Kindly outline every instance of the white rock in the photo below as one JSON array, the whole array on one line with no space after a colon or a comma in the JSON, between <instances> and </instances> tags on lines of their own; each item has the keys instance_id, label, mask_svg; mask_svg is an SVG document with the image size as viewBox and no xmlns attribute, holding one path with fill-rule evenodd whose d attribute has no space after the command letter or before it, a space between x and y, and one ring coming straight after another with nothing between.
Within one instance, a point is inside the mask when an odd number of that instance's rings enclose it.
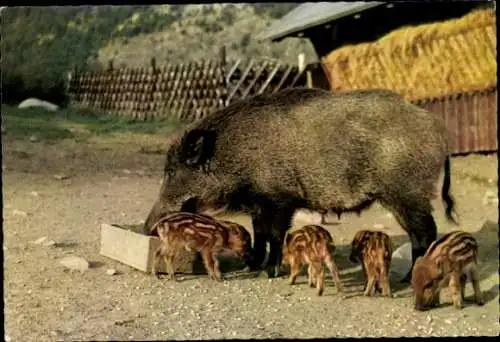
<instances>
[{"instance_id":1,"label":"white rock","mask_svg":"<svg viewBox=\"0 0 500 342\"><path fill-rule=\"evenodd\" d=\"M117 272L115 269L109 269L106 271L107 275L112 276L118 273Z\"/></svg>"},{"instance_id":2,"label":"white rock","mask_svg":"<svg viewBox=\"0 0 500 342\"><path fill-rule=\"evenodd\" d=\"M5 342L10 342L11 340L10 336L8 335L4 335L4 338Z\"/></svg>"},{"instance_id":3,"label":"white rock","mask_svg":"<svg viewBox=\"0 0 500 342\"><path fill-rule=\"evenodd\" d=\"M41 244L47 240L47 236L43 236L45 237L42 237L32 242L35 244Z\"/></svg>"},{"instance_id":4,"label":"white rock","mask_svg":"<svg viewBox=\"0 0 500 342\"><path fill-rule=\"evenodd\" d=\"M490 204L494 204L498 205L499 202L497 193L491 190L487 190L483 198L483 204L486 205Z\"/></svg>"},{"instance_id":5,"label":"white rock","mask_svg":"<svg viewBox=\"0 0 500 342\"><path fill-rule=\"evenodd\" d=\"M29 215L26 212L15 209L12 213L15 215L20 216L26 217Z\"/></svg>"},{"instance_id":6,"label":"white rock","mask_svg":"<svg viewBox=\"0 0 500 342\"><path fill-rule=\"evenodd\" d=\"M25 109L23 108L41 107L49 111L56 111L60 108L58 106L49 102L45 101L35 98L28 98L20 103L17 108Z\"/></svg>"},{"instance_id":7,"label":"white rock","mask_svg":"<svg viewBox=\"0 0 500 342\"><path fill-rule=\"evenodd\" d=\"M33 191L32 190L31 195L37 197L39 196L39 193L35 191Z\"/></svg>"},{"instance_id":8,"label":"white rock","mask_svg":"<svg viewBox=\"0 0 500 342\"><path fill-rule=\"evenodd\" d=\"M61 174L57 174L53 176L55 179L60 180L68 179L70 177L67 175Z\"/></svg>"},{"instance_id":9,"label":"white rock","mask_svg":"<svg viewBox=\"0 0 500 342\"><path fill-rule=\"evenodd\" d=\"M69 269L76 270L80 271L82 273L86 271L89 267L89 263L84 259L80 257L73 256L69 256L61 259L59 263Z\"/></svg>"},{"instance_id":10,"label":"white rock","mask_svg":"<svg viewBox=\"0 0 500 342\"><path fill-rule=\"evenodd\" d=\"M386 228L385 225L378 223L377 223L373 225L373 228L379 230L385 229Z\"/></svg>"},{"instance_id":11,"label":"white rock","mask_svg":"<svg viewBox=\"0 0 500 342\"><path fill-rule=\"evenodd\" d=\"M39 140L37 136L35 135L33 135L29 138L30 142L37 142Z\"/></svg>"},{"instance_id":12,"label":"white rock","mask_svg":"<svg viewBox=\"0 0 500 342\"><path fill-rule=\"evenodd\" d=\"M392 255L391 268L390 272L394 274L400 280L404 278L411 268L412 262L412 252L411 243L407 242L395 250Z\"/></svg>"},{"instance_id":13,"label":"white rock","mask_svg":"<svg viewBox=\"0 0 500 342\"><path fill-rule=\"evenodd\" d=\"M53 240L47 240L43 242L42 245L45 246L49 247L51 246L55 246L56 244L57 243Z\"/></svg>"}]
</instances>

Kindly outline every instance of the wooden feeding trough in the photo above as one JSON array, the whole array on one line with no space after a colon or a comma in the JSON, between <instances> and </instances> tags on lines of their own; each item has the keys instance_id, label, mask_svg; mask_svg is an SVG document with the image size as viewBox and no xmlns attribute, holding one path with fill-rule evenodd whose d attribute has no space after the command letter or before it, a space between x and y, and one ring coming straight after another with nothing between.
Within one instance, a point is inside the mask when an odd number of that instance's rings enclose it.
<instances>
[{"instance_id":1,"label":"wooden feeding trough","mask_svg":"<svg viewBox=\"0 0 500 342\"><path fill-rule=\"evenodd\" d=\"M103 223L101 226L101 237L100 254L107 257L144 272L150 273L154 260L154 254L160 243L159 237L143 235L140 231L142 225L124 225ZM199 253L187 251L183 248L176 257L176 273L189 274L207 274ZM222 272L227 272L245 268L243 261L224 254L220 256L220 268ZM247 229L252 226L249 218L223 217L219 217L222 219L229 219L244 225ZM166 273L166 267L163 259L158 266L158 273Z\"/></svg>"},{"instance_id":2,"label":"wooden feeding trough","mask_svg":"<svg viewBox=\"0 0 500 342\"><path fill-rule=\"evenodd\" d=\"M160 243L159 238L138 233L140 226L130 226L105 223L101 225L101 239L100 254L109 258L117 261L144 272L150 273L154 260L154 254ZM192 274L206 273L202 262L197 253L182 250L176 258L176 270L179 273ZM159 273L166 273L166 266L162 259L158 266Z\"/></svg>"}]
</instances>

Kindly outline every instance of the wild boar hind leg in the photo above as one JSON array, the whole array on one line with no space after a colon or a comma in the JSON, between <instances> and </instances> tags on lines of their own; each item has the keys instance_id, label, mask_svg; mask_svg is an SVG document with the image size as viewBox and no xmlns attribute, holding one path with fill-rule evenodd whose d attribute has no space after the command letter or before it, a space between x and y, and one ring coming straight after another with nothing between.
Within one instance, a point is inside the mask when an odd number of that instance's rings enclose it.
<instances>
[{"instance_id":1,"label":"wild boar hind leg","mask_svg":"<svg viewBox=\"0 0 500 342\"><path fill-rule=\"evenodd\" d=\"M426 201L421 200L419 206L420 207L405 205L401 203L397 205L388 204L387 202L381 201L382 205L392 212L394 216L400 225L409 235L412 247L412 265L409 271L401 281L402 283L406 283L410 282L414 263L419 256L423 256L430 245L437 237L437 226L431 213L432 209L430 201L424 200ZM419 203L418 201L413 201L413 203Z\"/></svg>"}]
</instances>

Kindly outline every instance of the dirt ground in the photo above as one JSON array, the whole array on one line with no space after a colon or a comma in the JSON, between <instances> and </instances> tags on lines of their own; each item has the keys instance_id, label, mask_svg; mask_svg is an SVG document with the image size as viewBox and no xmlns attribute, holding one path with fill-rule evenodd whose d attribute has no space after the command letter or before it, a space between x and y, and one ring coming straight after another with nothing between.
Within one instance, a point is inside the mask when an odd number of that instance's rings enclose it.
<instances>
[{"instance_id":1,"label":"dirt ground","mask_svg":"<svg viewBox=\"0 0 500 342\"><path fill-rule=\"evenodd\" d=\"M446 289L442 295L443 307L419 313L413 309L410 289L393 280L394 298L367 298L359 295L362 288L361 266L350 264L347 258L350 241L357 230L383 224L397 246L409 240L403 231L386 211L376 206L361 215L344 215L339 221L334 215L327 218L332 224L323 226L331 232L337 245L336 259L346 292L338 294L330 278L323 297L316 297L315 290L308 287L303 275L296 286L289 286L285 278L270 280L263 276L240 275L216 284L204 276L186 276L176 283L157 279L99 254L101 223L137 223L144 220L158 192L164 158L162 154L140 154L141 148L165 147L167 138L148 136L121 136L93 139L85 143L63 140L53 143L3 140L3 224L5 332L8 341L87 340L166 340L174 339L359 337L368 336L458 336L499 334L498 284L498 201L485 199L486 195L497 196L497 155L458 157L452 159L452 191L457 201L461 229L476 233L481 245L480 260L481 285L487 303L480 308L469 301L464 309L458 310L445 304L451 300ZM83 273L65 270L58 260L69 255L82 257L90 262L90 268ZM458 228L446 222L441 201L435 201L435 218L441 234ZM318 214L302 212L295 217L295 225L321 222ZM56 241L54 246L46 246L32 242L43 237ZM471 298L472 286L467 284L466 297ZM119 271L114 275L106 274L110 267ZM247 216L234 219L248 223ZM63 180L53 175L64 175Z\"/></svg>"}]
</instances>

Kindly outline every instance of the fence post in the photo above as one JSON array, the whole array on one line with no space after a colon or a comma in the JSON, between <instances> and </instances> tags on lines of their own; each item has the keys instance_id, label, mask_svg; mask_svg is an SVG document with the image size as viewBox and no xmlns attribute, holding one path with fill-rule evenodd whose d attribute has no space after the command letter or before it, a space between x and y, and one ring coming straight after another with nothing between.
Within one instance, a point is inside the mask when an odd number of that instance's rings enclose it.
<instances>
[{"instance_id":1,"label":"fence post","mask_svg":"<svg viewBox=\"0 0 500 342\"><path fill-rule=\"evenodd\" d=\"M67 98L70 104L73 101L72 97L70 93L71 87L71 82L73 74L71 70L67 72L66 86L65 89Z\"/></svg>"},{"instance_id":2,"label":"fence post","mask_svg":"<svg viewBox=\"0 0 500 342\"><path fill-rule=\"evenodd\" d=\"M298 62L299 74L303 73L305 71L306 67L305 59L305 55L304 53L300 53L298 56ZM306 73L306 78L307 86L308 88L312 88L312 75L310 70L307 70Z\"/></svg>"},{"instance_id":3,"label":"fence post","mask_svg":"<svg viewBox=\"0 0 500 342\"><path fill-rule=\"evenodd\" d=\"M112 71L113 69L113 61L111 58L108 62L108 71Z\"/></svg>"},{"instance_id":4,"label":"fence post","mask_svg":"<svg viewBox=\"0 0 500 342\"><path fill-rule=\"evenodd\" d=\"M226 64L226 50L224 45L222 46L221 47L219 51L220 60L223 66L227 65Z\"/></svg>"},{"instance_id":5,"label":"fence post","mask_svg":"<svg viewBox=\"0 0 500 342\"><path fill-rule=\"evenodd\" d=\"M151 65L154 73L156 73L156 61L155 57L152 57L151 60Z\"/></svg>"}]
</instances>

